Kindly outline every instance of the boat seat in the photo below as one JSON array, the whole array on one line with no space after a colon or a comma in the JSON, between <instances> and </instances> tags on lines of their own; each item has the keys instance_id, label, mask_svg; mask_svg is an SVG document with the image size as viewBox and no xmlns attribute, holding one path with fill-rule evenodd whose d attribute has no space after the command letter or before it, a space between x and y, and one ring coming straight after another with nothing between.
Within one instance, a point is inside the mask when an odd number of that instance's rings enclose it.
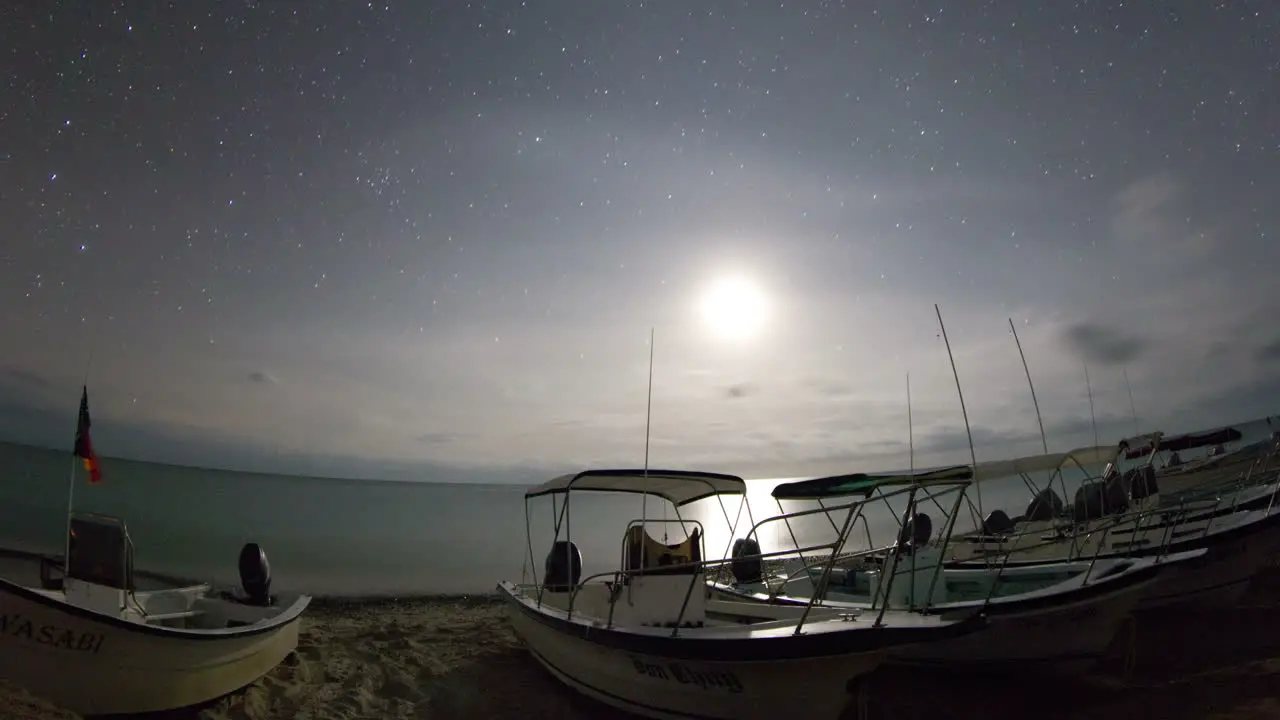
<instances>
[{"instance_id":1,"label":"boat seat","mask_svg":"<svg viewBox=\"0 0 1280 720\"><path fill-rule=\"evenodd\" d=\"M666 544L655 540L646 533L643 525L637 524L628 528L625 543L626 571L633 572L638 571L647 574L692 574L703 571L700 566L668 567L674 565L688 565L692 563L701 563L700 529L696 527L685 541L673 544Z\"/></svg>"},{"instance_id":2,"label":"boat seat","mask_svg":"<svg viewBox=\"0 0 1280 720\"><path fill-rule=\"evenodd\" d=\"M67 579L128 591L135 590L131 564L129 539L123 523L117 520L94 516L77 516L70 519L68 551L65 575Z\"/></svg>"}]
</instances>

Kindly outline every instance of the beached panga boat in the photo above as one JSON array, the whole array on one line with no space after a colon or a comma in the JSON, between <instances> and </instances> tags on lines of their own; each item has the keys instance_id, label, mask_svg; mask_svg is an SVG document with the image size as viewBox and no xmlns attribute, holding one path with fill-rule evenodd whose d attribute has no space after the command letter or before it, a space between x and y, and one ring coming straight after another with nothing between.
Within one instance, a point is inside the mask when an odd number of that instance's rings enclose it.
<instances>
[{"instance_id":1,"label":"beached panga boat","mask_svg":"<svg viewBox=\"0 0 1280 720\"><path fill-rule=\"evenodd\" d=\"M957 568L985 567L995 562L1006 568L1031 567L1067 561L1161 556L1199 549L1208 550L1203 556L1164 572L1139 603L1139 609L1178 605L1232 606L1238 601L1259 569L1280 552L1280 507L1275 503L1280 484L1243 485L1206 499L1172 503L1162 500L1160 480L1150 464L1121 471L1117 468L1128 451L1124 443L1117 448L1085 448L1058 455L1060 461L1043 488L1037 488L1028 474L1044 470L1043 464L1009 460L1035 495L1025 513L1013 518L999 509L987 514L976 531L953 538L946 551L947 566ZM1065 470L1095 466L1103 457L1111 461L1100 476L1086 474L1072 492L1065 479ZM1073 496L1073 505L1064 505L1061 497Z\"/></svg>"},{"instance_id":2,"label":"beached panga boat","mask_svg":"<svg viewBox=\"0 0 1280 720\"><path fill-rule=\"evenodd\" d=\"M238 563L244 593L214 594L208 584L148 591L136 589L132 544L124 522L106 515L76 514L69 519L70 540L64 564L42 563L40 588L0 578L0 677L67 709L83 715L131 714L172 709L203 703L251 684L280 663L297 645L299 621L311 598L305 595L270 595L270 568L265 553L252 542L242 549Z\"/></svg>"},{"instance_id":3,"label":"beached panga boat","mask_svg":"<svg viewBox=\"0 0 1280 720\"><path fill-rule=\"evenodd\" d=\"M798 701L813 718L836 718L845 706L851 684L880 665L888 648L902 644L936 641L978 630L985 622L977 613L949 618L896 609L879 616L807 605L786 607L711 598L706 582L708 568L731 562L705 559L702 524L681 517L680 508L702 499L718 498L731 537L734 528L722 496L740 495L745 506L745 482L739 477L709 473L659 470L595 470L558 478L526 492L526 511L530 499L551 495L557 531L541 577L530 584L500 583L497 590L507 603L513 628L534 658L567 685L601 702L645 717L674 719L775 720L794 712ZM569 536L571 497L585 491L646 494L675 507L675 521L642 518L629 522L622 539L622 564L618 570L582 578L582 553ZM678 526L686 539L674 544L659 542L646 532L646 525Z\"/></svg>"},{"instance_id":4,"label":"beached panga boat","mask_svg":"<svg viewBox=\"0 0 1280 720\"><path fill-rule=\"evenodd\" d=\"M975 633L942 641L889 648L890 663L971 668L997 667L1065 673L1084 671L1104 654L1139 599L1164 570L1203 555L1205 550L1157 558L1088 560L1045 564L1030 568L1003 569L996 557L988 567L947 569L942 560L955 518L976 478L1010 466L1004 461L930 472L870 475L861 473L780 484L772 492L777 500L837 501L841 498L858 497L856 501L782 515L788 519L819 512L833 519L848 514L841 529L846 535L870 504L892 505L895 495L906 502L905 520L893 545L851 561L847 557L823 558L794 569L786 578L765 578L740 555L734 582L711 583L718 598L751 600L778 605L805 605L820 596L820 607L870 613L907 609L948 617L981 612L988 625ZM926 503L948 514L935 536L931 517L919 508Z\"/></svg>"},{"instance_id":5,"label":"beached panga boat","mask_svg":"<svg viewBox=\"0 0 1280 720\"><path fill-rule=\"evenodd\" d=\"M1274 482L1280 469L1273 463L1278 448L1276 432L1267 438L1241 445L1245 434L1233 427L1222 427L1216 429L1176 435L1152 432L1120 440L1117 462L1140 461L1152 467L1164 500L1179 499L1203 490L1232 485L1261 485Z\"/></svg>"}]
</instances>

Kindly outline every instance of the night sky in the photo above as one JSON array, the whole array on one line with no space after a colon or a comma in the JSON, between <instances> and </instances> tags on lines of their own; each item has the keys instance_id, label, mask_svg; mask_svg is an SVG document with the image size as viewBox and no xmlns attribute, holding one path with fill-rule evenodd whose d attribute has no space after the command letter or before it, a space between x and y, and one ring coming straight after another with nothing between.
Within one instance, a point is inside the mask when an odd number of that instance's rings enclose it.
<instances>
[{"instance_id":1,"label":"night sky","mask_svg":"<svg viewBox=\"0 0 1280 720\"><path fill-rule=\"evenodd\" d=\"M517 468L643 463L649 328L655 328L651 463L763 475L905 466L909 372L917 463L967 459L963 421L933 304L942 306L981 459L1039 450L1040 440L1009 317L1027 354L1052 448L1091 444L1086 362L1103 442L1138 429L1189 430L1280 412L1277 269L1280 259L1280 5L1272 0L1217 2L584 2L26 2L0 7L6 87L0 117L0 438L70 448L80 388L86 372L99 454L238 468L453 479L498 477ZM748 316L710 318L704 300L722 282L747 288L722 315Z\"/></svg>"}]
</instances>

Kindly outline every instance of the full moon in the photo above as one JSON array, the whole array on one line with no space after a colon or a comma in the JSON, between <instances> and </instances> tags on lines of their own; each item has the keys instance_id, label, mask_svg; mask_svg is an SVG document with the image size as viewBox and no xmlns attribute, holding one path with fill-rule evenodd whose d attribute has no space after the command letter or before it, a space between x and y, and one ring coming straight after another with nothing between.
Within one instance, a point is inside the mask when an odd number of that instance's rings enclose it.
<instances>
[{"instance_id":1,"label":"full moon","mask_svg":"<svg viewBox=\"0 0 1280 720\"><path fill-rule=\"evenodd\" d=\"M712 332L725 338L744 338L756 333L766 318L768 308L764 294L759 287L743 278L725 278L714 283L703 296L700 309L702 317Z\"/></svg>"}]
</instances>

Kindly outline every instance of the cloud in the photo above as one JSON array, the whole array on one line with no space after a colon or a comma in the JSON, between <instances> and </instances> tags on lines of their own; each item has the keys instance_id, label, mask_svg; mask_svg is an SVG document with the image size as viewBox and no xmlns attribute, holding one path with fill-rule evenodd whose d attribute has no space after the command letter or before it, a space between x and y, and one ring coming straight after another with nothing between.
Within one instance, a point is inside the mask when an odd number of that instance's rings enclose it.
<instances>
[{"instance_id":1,"label":"cloud","mask_svg":"<svg viewBox=\"0 0 1280 720\"><path fill-rule=\"evenodd\" d=\"M1112 226L1113 235L1120 243L1169 243L1177 240L1182 234L1171 217L1165 212L1178 196L1179 186L1170 175L1159 174L1140 179L1129 184L1120 190L1115 199Z\"/></svg>"},{"instance_id":2,"label":"cloud","mask_svg":"<svg viewBox=\"0 0 1280 720\"><path fill-rule=\"evenodd\" d=\"M450 432L428 432L415 437L416 441L425 445L441 445L457 441L460 438L458 434Z\"/></svg>"},{"instance_id":3,"label":"cloud","mask_svg":"<svg viewBox=\"0 0 1280 720\"><path fill-rule=\"evenodd\" d=\"M1260 362L1268 363L1280 360L1280 337L1261 345L1254 351L1254 358Z\"/></svg>"},{"instance_id":4,"label":"cloud","mask_svg":"<svg viewBox=\"0 0 1280 720\"><path fill-rule=\"evenodd\" d=\"M804 384L806 388L821 398L837 399L851 398L856 394L856 390L852 384L845 380L826 377L807 379Z\"/></svg>"},{"instance_id":5,"label":"cloud","mask_svg":"<svg viewBox=\"0 0 1280 720\"><path fill-rule=\"evenodd\" d=\"M481 468L423 459L371 457L352 454L285 450L270 442L248 440L236 432L176 423L160 424L120 417L101 406L92 407L95 447L103 457L136 459L152 462L253 472L296 474L305 476L448 482L535 483L564 468L560 465L525 467L499 460ZM74 431L78 396L58 398L59 384L40 374L23 370L0 369L0 441L69 451ZM446 433L420 435L419 441L448 442L456 436ZM324 423L312 427L324 435Z\"/></svg>"},{"instance_id":6,"label":"cloud","mask_svg":"<svg viewBox=\"0 0 1280 720\"><path fill-rule=\"evenodd\" d=\"M26 392L44 392L53 390L53 384L47 379L41 375L18 368L5 368L0 372L3 376L3 382L11 385L22 386Z\"/></svg>"},{"instance_id":7,"label":"cloud","mask_svg":"<svg viewBox=\"0 0 1280 720\"><path fill-rule=\"evenodd\" d=\"M1119 366L1131 363L1142 357L1148 347L1148 342L1139 336L1115 329L1104 325L1084 322L1066 327L1064 334L1065 341L1077 354L1090 363L1105 366Z\"/></svg>"},{"instance_id":8,"label":"cloud","mask_svg":"<svg viewBox=\"0 0 1280 720\"><path fill-rule=\"evenodd\" d=\"M766 242L767 232L694 221L715 249L645 253L676 269L662 270L667 291L637 298L610 294L615 281L602 271L531 292L522 304L483 298L447 307L447 292L429 322L415 302L325 307L320 315L270 314L217 341L178 333L155 353L105 355L95 363L91 397L103 450L146 459L332 474L461 473L480 478L509 467L546 468L640 463L643 459L649 326L657 324L651 445L655 464L736 471L753 477L905 467L909 461L906 378L909 371L916 462L925 465L967 461L968 449L954 383L931 304L937 298L946 316L979 460L1037 452L1042 442L1006 317L1014 317L1036 387L1051 450L1093 444L1094 433L1080 361L1089 361L1098 440L1108 443L1135 430L1120 367L1127 368L1143 429L1190 430L1279 410L1280 384L1270 382L1267 365L1280 358L1280 344L1264 310L1276 302L1252 274L1275 264L1238 262L1234 254L1203 263L1203 242L1234 236L1211 215L1187 219L1197 195L1170 174L1139 178L1114 195L1111 215L1091 226L1115 235L1102 251L1046 221L1019 228L1017 239L1041 234L1054 243L1002 242L1003 263L979 255L968 242L935 243L946 223L920 221L912 236L888 231L900 221L910 226L918 195L857 182L902 202L841 205L860 188L804 188L853 225L832 241L813 240L801 260ZM82 367L43 329L4 349L8 370L0 370L0 437L63 446L72 427ZM755 267L777 294L777 322L753 344L712 345L689 318L695 286L731 261ZM121 316L118 336L145 337L144 314ZM962 215L986 200L967 196Z\"/></svg>"}]
</instances>

